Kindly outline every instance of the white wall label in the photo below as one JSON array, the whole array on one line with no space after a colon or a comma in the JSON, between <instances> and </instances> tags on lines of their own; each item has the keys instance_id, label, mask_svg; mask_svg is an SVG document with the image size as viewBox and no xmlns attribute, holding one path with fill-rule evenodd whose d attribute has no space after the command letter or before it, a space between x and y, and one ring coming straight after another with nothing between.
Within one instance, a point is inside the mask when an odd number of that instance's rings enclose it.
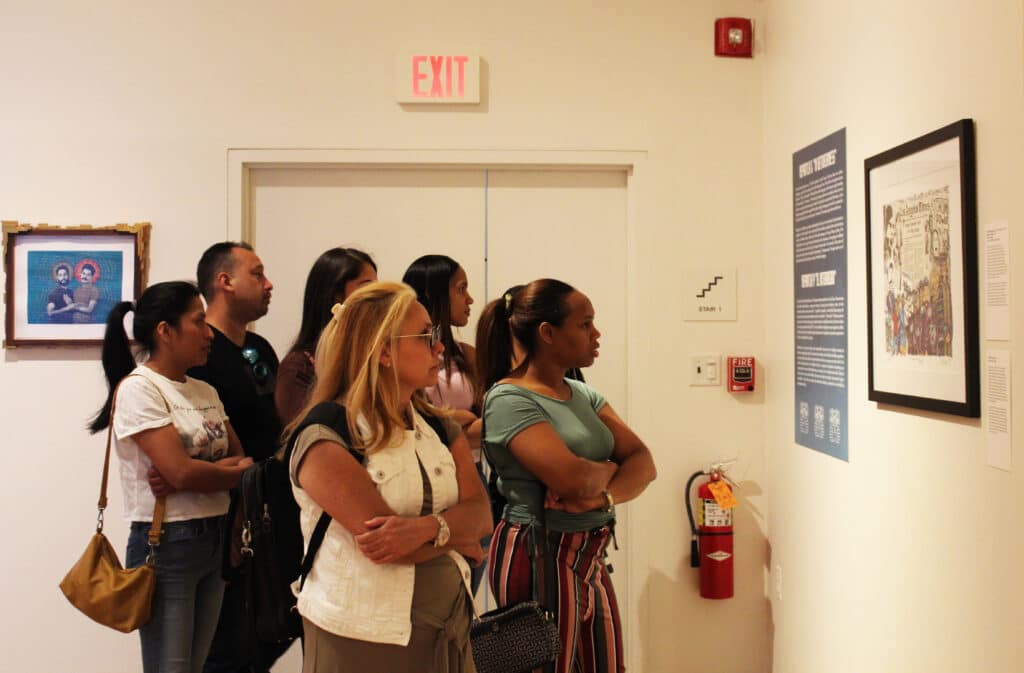
<instances>
[{"instance_id":1,"label":"white wall label","mask_svg":"<svg viewBox=\"0 0 1024 673\"><path fill-rule=\"evenodd\" d=\"M985 267L985 335L987 339L1009 341L1011 336L1010 319L1010 247L1008 222L1002 221L989 224L983 232Z\"/></svg>"},{"instance_id":2,"label":"white wall label","mask_svg":"<svg viewBox=\"0 0 1024 673\"><path fill-rule=\"evenodd\" d=\"M683 271L684 321L733 321L737 319L736 281L737 272L736 268L724 267L689 267Z\"/></svg>"},{"instance_id":3,"label":"white wall label","mask_svg":"<svg viewBox=\"0 0 1024 673\"><path fill-rule=\"evenodd\" d=\"M1010 471L1012 464L1011 454L1012 444L1011 352L1007 349L989 349L985 356L986 372L986 392L984 408L986 420L986 443L987 463L995 468Z\"/></svg>"},{"instance_id":4,"label":"white wall label","mask_svg":"<svg viewBox=\"0 0 1024 673\"><path fill-rule=\"evenodd\" d=\"M462 51L407 51L396 56L396 98L399 103L459 103L476 104L480 102L480 60L477 54Z\"/></svg>"}]
</instances>

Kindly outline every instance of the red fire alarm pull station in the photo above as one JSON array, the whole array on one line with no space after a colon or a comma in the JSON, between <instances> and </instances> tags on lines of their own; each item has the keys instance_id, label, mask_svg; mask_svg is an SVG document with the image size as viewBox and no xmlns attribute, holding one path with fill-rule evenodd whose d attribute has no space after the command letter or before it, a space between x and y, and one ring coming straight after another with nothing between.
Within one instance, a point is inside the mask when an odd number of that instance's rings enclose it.
<instances>
[{"instance_id":1,"label":"red fire alarm pull station","mask_svg":"<svg viewBox=\"0 0 1024 673\"><path fill-rule=\"evenodd\" d=\"M752 32L752 20L744 18L730 17L717 19L715 23L715 56L752 58L753 37Z\"/></svg>"},{"instance_id":2,"label":"red fire alarm pull station","mask_svg":"<svg viewBox=\"0 0 1024 673\"><path fill-rule=\"evenodd\" d=\"M752 392L755 388L755 358L743 356L728 356L727 365L728 380L727 384L729 392Z\"/></svg>"}]
</instances>

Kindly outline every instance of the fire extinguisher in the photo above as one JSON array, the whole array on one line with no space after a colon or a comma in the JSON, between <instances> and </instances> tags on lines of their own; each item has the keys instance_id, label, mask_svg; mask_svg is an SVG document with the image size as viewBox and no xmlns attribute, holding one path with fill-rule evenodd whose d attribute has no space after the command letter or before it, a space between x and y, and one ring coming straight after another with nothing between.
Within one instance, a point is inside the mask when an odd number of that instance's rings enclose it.
<instances>
[{"instance_id":1,"label":"fire extinguisher","mask_svg":"<svg viewBox=\"0 0 1024 673\"><path fill-rule=\"evenodd\" d=\"M691 532L691 567L700 568L700 596L709 599L730 599L734 594L733 569L734 564L733 549L733 529L732 508L722 506L711 489L729 489L722 479L722 469L719 464L706 471L695 472L689 479L686 486L686 503ZM704 475L710 476L708 480L701 483L698 488L697 497L699 508L699 520L695 524L691 500L691 489L695 480Z\"/></svg>"}]
</instances>

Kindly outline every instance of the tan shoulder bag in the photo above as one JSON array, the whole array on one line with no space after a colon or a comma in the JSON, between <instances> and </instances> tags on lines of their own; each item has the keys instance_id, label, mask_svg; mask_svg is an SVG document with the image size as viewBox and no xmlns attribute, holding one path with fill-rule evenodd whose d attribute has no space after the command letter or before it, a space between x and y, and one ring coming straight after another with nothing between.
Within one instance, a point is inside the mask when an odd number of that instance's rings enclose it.
<instances>
[{"instance_id":1,"label":"tan shoulder bag","mask_svg":"<svg viewBox=\"0 0 1024 673\"><path fill-rule=\"evenodd\" d=\"M165 510L165 497L157 497L155 505L153 519L149 534L149 551L144 565L130 569L124 569L114 549L103 533L104 511L107 505L107 488L114 416L117 394L116 389L112 403L106 443L106 452L103 468L96 529L84 552L60 583L61 590L73 605L96 622L122 632L128 633L147 623L150 619L152 599L155 586L155 553L160 541Z\"/></svg>"}]
</instances>

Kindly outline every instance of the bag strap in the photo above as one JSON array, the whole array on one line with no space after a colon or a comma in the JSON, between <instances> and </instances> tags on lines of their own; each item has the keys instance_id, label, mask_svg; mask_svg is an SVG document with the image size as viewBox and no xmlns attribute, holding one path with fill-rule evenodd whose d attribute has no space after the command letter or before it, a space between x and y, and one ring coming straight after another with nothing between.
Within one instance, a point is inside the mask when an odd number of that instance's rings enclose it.
<instances>
[{"instance_id":1,"label":"bag strap","mask_svg":"<svg viewBox=\"0 0 1024 673\"><path fill-rule=\"evenodd\" d=\"M303 558L300 568L299 583L299 591L301 592L307 577L311 570L318 551L326 535L326 532L332 520L331 516L324 511L318 520L310 539L306 553Z\"/></svg>"},{"instance_id":2,"label":"bag strap","mask_svg":"<svg viewBox=\"0 0 1024 673\"><path fill-rule=\"evenodd\" d=\"M548 622L554 622L555 612L545 604L546 596L551 595L557 596L557 589L555 588L556 576L549 577L545 571L546 561L550 554L548 532L543 520L535 517L527 527L528 554L531 566L531 589L532 599L538 604ZM487 451L486 434L485 393L481 401L481 446L483 454L487 458L491 472L489 484L492 479L496 490L497 486L497 471ZM544 673L555 673L555 660L542 664L538 669Z\"/></svg>"},{"instance_id":3,"label":"bag strap","mask_svg":"<svg viewBox=\"0 0 1024 673\"><path fill-rule=\"evenodd\" d=\"M116 401L121 384L128 378L135 376L142 378L147 378L139 374L130 373L115 388L111 398L111 407L107 432L105 454L98 505L96 532L102 534L104 522L104 512L108 503L107 493L109 477L109 469ZM147 563L151 562L154 548L158 546L162 532L162 526L166 510L166 496L161 496L156 498L152 523L150 529L148 542L150 547ZM170 414L170 406L162 391L154 382L153 386L157 391L164 403L166 410Z\"/></svg>"},{"instance_id":4,"label":"bag strap","mask_svg":"<svg viewBox=\"0 0 1024 673\"><path fill-rule=\"evenodd\" d=\"M434 416L420 414L424 420L434 431L445 446L450 448L451 439L448 434L447 429L442 419Z\"/></svg>"},{"instance_id":5,"label":"bag strap","mask_svg":"<svg viewBox=\"0 0 1024 673\"><path fill-rule=\"evenodd\" d=\"M549 553L547 530L542 520L535 518L532 523L527 525L527 534L528 554L531 565L531 589L532 599L536 602L550 614L550 610L545 607L544 598L547 593L544 570L545 560ZM488 481L488 488L492 485L497 489L497 471L487 449L486 434L486 414L484 413L487 393L481 398L481 450L489 464L490 473Z\"/></svg>"},{"instance_id":6,"label":"bag strap","mask_svg":"<svg viewBox=\"0 0 1024 673\"><path fill-rule=\"evenodd\" d=\"M351 434L348 425L346 408L334 402L325 402L316 405L296 428L289 439L284 454L286 463L290 463L291 455L299 435L309 426L319 424L328 426L342 439L345 447L358 463L363 464L364 456L352 448ZM301 591L331 522L332 518L325 510L319 518L311 536L300 566L299 591Z\"/></svg>"}]
</instances>

